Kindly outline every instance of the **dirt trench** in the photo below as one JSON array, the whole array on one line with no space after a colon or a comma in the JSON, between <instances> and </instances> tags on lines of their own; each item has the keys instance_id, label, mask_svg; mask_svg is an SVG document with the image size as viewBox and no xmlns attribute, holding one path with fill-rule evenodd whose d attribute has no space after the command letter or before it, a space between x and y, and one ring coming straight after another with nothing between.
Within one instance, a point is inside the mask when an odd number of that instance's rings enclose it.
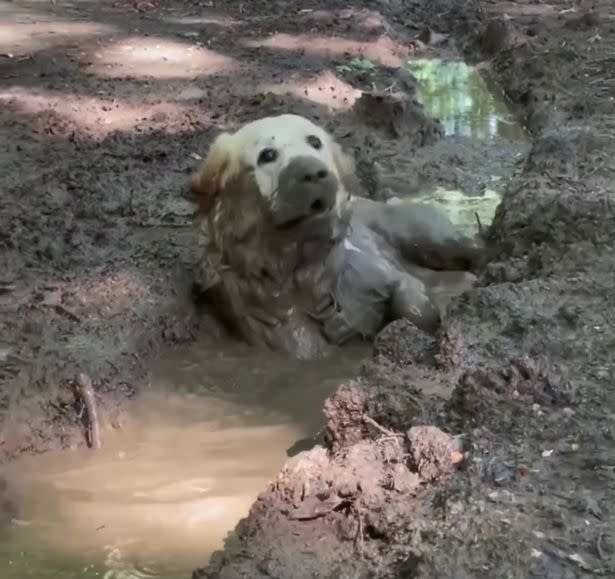
<instances>
[{"instance_id":1,"label":"dirt trench","mask_svg":"<svg viewBox=\"0 0 615 579\"><path fill-rule=\"evenodd\" d=\"M404 3L381 10L389 20L410 27L419 22L437 34L452 34L469 60L481 63L519 110L534 143L519 175L510 183L489 234L498 251L482 276L480 286L460 300L449 314L445 330L435 343L426 342L409 324L398 321L378 336L374 356L357 380L342 386L324 407L328 423L326 451L319 448L293 459L260 497L223 551L193 577L221 578L250 577L453 577L584 577L614 574L615 549L612 507L613 485L613 297L613 162L608 159L613 148L615 104L606 68L613 58L615 17L605 2L588 6L566 3L439 2L426 4ZM439 382L453 390L447 403L438 407L420 399L420 387L426 380ZM463 461L453 467L455 452L463 452Z\"/></svg>"},{"instance_id":2,"label":"dirt trench","mask_svg":"<svg viewBox=\"0 0 615 579\"><path fill-rule=\"evenodd\" d=\"M409 135L380 135L359 125L344 105L370 81L360 73L343 76L337 67L358 54L378 63L378 84L401 83L396 67L409 55L448 55L456 47L499 83L520 112L533 140L530 154L508 188L489 234L497 250L478 287L455 305L438 340L431 342L400 321L378 337L374 355L356 380L342 386L326 404L327 446L294 457L258 500L219 554L193 577L225 578L384 577L582 577L615 573L613 417L613 193L614 103L609 68L613 63L615 17L606 1L592 4L469 1L342 3L297 2L157 3L58 2L46 7L22 0L4 3L2 12L20 24L2 47L0 134L2 144L1 263L0 451L4 457L84 443L79 407L68 384L77 371L88 373L111 426L118 424L120 410L147 376L148 359L164 344L192 340L199 331L220 332L211 318L196 316L190 296L194 235L189 226L193 208L180 194L189 173L214 133L261 115L290 110L313 117L329 127L358 158L361 190L376 197L384 186L376 159L391 149L420 154L434 128L428 124ZM445 405L421 399L420 386L428 380L451 393ZM155 65L145 53L152 40L168 55ZM454 174L454 163L439 162L436 172ZM197 66L183 65L178 53L188 50ZM418 173L428 181L434 168L426 162Z\"/></svg>"}]
</instances>

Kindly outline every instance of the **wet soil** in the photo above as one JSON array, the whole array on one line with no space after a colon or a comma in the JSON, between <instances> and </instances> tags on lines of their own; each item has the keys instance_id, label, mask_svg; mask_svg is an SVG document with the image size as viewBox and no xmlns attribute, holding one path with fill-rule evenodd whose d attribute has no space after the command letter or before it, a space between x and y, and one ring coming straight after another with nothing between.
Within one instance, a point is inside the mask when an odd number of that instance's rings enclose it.
<instances>
[{"instance_id":1,"label":"wet soil","mask_svg":"<svg viewBox=\"0 0 615 579\"><path fill-rule=\"evenodd\" d=\"M441 336L433 342L402 321L384 330L360 377L341 386L326 404L326 444L295 456L259 498L227 544L196 577L380 577L582 577L615 574L614 493L613 286L615 103L611 70L615 53L615 16L609 3L461 1L342 3L313 1L197 3L60 2L43 4L22 0L0 4L0 137L2 193L0 200L0 348L0 451L4 457L82 443L80 410L67 383L77 371L89 373L109 424L145 378L151 357L165 344L191 341L198 332L222 333L210 316L196 314L190 296L194 235L189 225L194 207L181 195L187 176L216 132L266 114L290 110L316 119L332 130L359 160L358 192L380 198L440 185L481 192L501 169L513 174L489 233L495 252L478 285L453 306ZM458 49L505 91L531 135L531 149L520 165L519 145L468 145L473 153L458 157L436 124L413 102L414 80L397 69L408 58L452 57ZM377 127L353 102L363 89L390 112ZM347 64L359 55L378 65L370 73ZM446 401L423 396L425 382L447 394Z\"/></svg>"}]
</instances>

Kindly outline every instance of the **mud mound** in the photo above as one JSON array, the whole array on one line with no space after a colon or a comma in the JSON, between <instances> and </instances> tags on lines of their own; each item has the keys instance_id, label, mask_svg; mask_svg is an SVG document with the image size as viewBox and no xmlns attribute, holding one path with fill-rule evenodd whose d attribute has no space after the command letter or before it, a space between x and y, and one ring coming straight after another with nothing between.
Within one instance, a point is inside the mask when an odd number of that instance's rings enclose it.
<instances>
[{"instance_id":1,"label":"mud mound","mask_svg":"<svg viewBox=\"0 0 615 579\"><path fill-rule=\"evenodd\" d=\"M363 440L332 455L321 447L302 453L288 462L269 490L259 497L249 516L237 529L237 538L229 540L227 553L213 560L207 570L194 571L193 579L221 579L248 575L252 577L281 576L290 578L316 575L320 576L369 577L356 560L357 555L369 561L373 573L380 577L389 576L386 564L403 554L408 569L411 561L418 562L418 553L411 558L402 550L385 554L392 537L409 540L425 524L418 516L415 497L426 495L431 484L444 481L454 470L456 444L450 437L434 427L418 427L410 430L406 436L400 434L380 435L375 440ZM250 553L259 553L258 560L239 561L233 554L243 552L248 544ZM317 534L319 538L309 552L302 552L300 546L309 537L316 539ZM274 548L270 539L273 534L285 539ZM414 524L408 527L409 519L416 519ZM322 569L327 569L327 574L322 576Z\"/></svg>"}]
</instances>

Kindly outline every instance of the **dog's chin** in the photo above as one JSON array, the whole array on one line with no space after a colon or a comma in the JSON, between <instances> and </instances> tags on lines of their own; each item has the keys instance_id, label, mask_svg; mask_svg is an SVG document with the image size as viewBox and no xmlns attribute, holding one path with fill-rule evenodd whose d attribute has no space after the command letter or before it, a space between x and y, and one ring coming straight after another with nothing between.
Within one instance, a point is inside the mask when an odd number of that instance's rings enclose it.
<instances>
[{"instance_id":1,"label":"dog's chin","mask_svg":"<svg viewBox=\"0 0 615 579\"><path fill-rule=\"evenodd\" d=\"M299 229L308 221L309 221L315 218L311 216L300 216L293 218L284 220L276 223L275 228L280 231L288 231L290 232Z\"/></svg>"},{"instance_id":2,"label":"dog's chin","mask_svg":"<svg viewBox=\"0 0 615 579\"><path fill-rule=\"evenodd\" d=\"M298 241L328 241L338 237L340 232L343 228L339 218L334 209L317 215L302 216L291 219L285 219L274 226L276 230L290 236Z\"/></svg>"},{"instance_id":3,"label":"dog's chin","mask_svg":"<svg viewBox=\"0 0 615 579\"><path fill-rule=\"evenodd\" d=\"M289 231L296 232L315 225L322 225L331 222L334 218L333 211L329 211L313 215L301 215L278 221L275 225L276 229L283 231Z\"/></svg>"}]
</instances>

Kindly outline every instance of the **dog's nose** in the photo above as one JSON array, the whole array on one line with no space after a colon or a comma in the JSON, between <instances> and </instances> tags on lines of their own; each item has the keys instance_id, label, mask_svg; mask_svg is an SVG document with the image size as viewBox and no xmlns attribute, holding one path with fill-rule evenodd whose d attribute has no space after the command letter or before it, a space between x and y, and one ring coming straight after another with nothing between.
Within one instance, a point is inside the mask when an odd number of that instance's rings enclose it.
<instances>
[{"instance_id":1,"label":"dog's nose","mask_svg":"<svg viewBox=\"0 0 615 579\"><path fill-rule=\"evenodd\" d=\"M286 168L286 172L290 177L295 179L298 183L311 184L319 184L326 180L331 174L325 163L316 157L304 156L300 156L291 160Z\"/></svg>"},{"instance_id":2,"label":"dog's nose","mask_svg":"<svg viewBox=\"0 0 615 579\"><path fill-rule=\"evenodd\" d=\"M315 183L323 180L328 177L328 171L324 168L315 169L309 170L304 173L302 177L302 181L306 183Z\"/></svg>"}]
</instances>

